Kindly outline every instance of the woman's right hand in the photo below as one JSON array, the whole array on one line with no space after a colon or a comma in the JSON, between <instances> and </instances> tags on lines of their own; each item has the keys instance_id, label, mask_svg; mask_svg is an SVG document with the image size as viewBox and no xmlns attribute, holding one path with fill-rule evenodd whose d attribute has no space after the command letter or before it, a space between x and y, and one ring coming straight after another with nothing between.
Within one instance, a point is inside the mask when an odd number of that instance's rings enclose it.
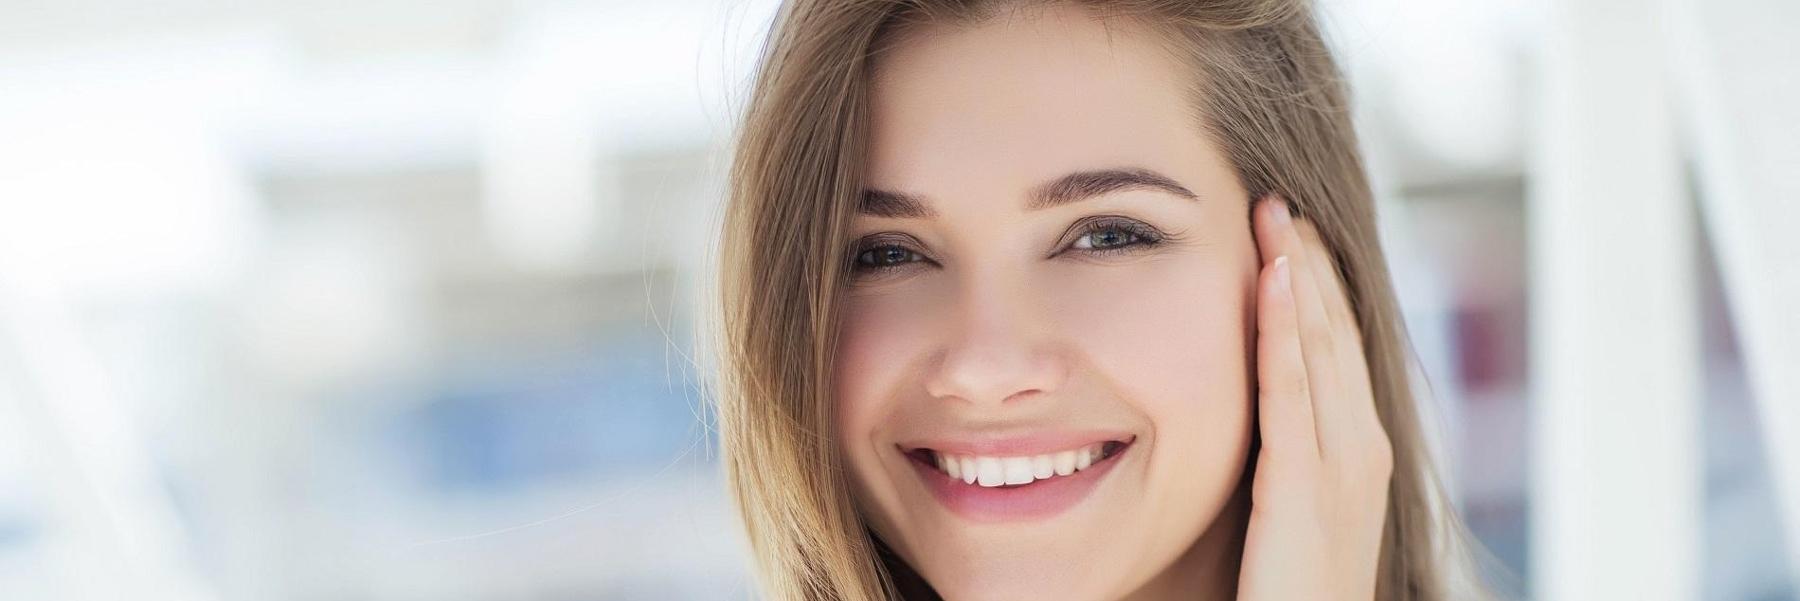
<instances>
[{"instance_id":1,"label":"woman's right hand","mask_svg":"<svg viewBox=\"0 0 1800 601\"><path fill-rule=\"evenodd\" d=\"M1358 326L1329 255L1310 223L1292 219L1282 198L1269 198L1255 210L1254 229L1264 266L1258 282L1257 335L1258 413L1261 443L1252 485L1252 505L1238 585L1239 600L1372 600L1393 459L1390 443L1376 413Z\"/></svg>"}]
</instances>

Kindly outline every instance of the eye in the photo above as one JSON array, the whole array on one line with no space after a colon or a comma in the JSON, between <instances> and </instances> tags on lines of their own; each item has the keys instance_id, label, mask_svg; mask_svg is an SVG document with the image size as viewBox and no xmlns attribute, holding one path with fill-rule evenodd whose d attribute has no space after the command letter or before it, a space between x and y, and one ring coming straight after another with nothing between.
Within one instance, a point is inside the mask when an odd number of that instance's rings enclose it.
<instances>
[{"instance_id":1,"label":"eye","mask_svg":"<svg viewBox=\"0 0 1800 601\"><path fill-rule=\"evenodd\" d=\"M854 278L870 278L916 266L915 264L929 264L933 261L921 252L914 250L920 246L910 235L886 233L860 239L852 248L849 267Z\"/></svg>"},{"instance_id":2,"label":"eye","mask_svg":"<svg viewBox=\"0 0 1800 601\"><path fill-rule=\"evenodd\" d=\"M889 269L922 259L921 255L903 247L892 245L884 245L863 250L855 256L854 261L856 269Z\"/></svg>"},{"instance_id":3,"label":"eye","mask_svg":"<svg viewBox=\"0 0 1800 601\"><path fill-rule=\"evenodd\" d=\"M1126 246L1140 242L1140 238L1136 233L1120 228L1111 228L1088 232L1079 237L1071 247L1086 250L1099 249L1106 249Z\"/></svg>"},{"instance_id":4,"label":"eye","mask_svg":"<svg viewBox=\"0 0 1800 601\"><path fill-rule=\"evenodd\" d=\"M1073 229L1077 235L1067 248L1093 254L1108 254L1131 251L1137 248L1148 248L1161 242L1165 238L1152 227L1134 220L1116 217L1099 217L1080 222Z\"/></svg>"}]
</instances>

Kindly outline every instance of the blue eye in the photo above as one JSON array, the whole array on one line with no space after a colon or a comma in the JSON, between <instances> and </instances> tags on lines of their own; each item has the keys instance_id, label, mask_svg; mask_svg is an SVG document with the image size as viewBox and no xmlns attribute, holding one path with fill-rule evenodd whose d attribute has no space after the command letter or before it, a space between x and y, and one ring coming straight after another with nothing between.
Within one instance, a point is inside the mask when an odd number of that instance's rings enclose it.
<instances>
[{"instance_id":1,"label":"blue eye","mask_svg":"<svg viewBox=\"0 0 1800 601\"><path fill-rule=\"evenodd\" d=\"M1098 219L1077 226L1078 235L1068 248L1095 254L1105 254L1130 250L1134 247L1146 247L1153 246L1162 241L1162 237L1150 228L1132 221L1116 219Z\"/></svg>"},{"instance_id":2,"label":"blue eye","mask_svg":"<svg viewBox=\"0 0 1800 601\"><path fill-rule=\"evenodd\" d=\"M1137 234L1120 229L1104 229L1086 233L1079 237L1071 247L1086 250L1115 248L1138 243L1141 239Z\"/></svg>"},{"instance_id":3,"label":"blue eye","mask_svg":"<svg viewBox=\"0 0 1800 601\"><path fill-rule=\"evenodd\" d=\"M872 270L891 269L909 263L921 260L922 256L903 247L890 244L864 249L855 256L854 265L858 270Z\"/></svg>"}]
</instances>

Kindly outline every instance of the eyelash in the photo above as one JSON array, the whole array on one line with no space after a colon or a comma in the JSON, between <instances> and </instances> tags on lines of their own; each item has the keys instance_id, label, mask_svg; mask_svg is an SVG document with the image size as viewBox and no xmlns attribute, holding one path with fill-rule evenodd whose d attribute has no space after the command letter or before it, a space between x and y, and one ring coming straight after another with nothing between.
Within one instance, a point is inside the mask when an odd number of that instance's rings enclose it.
<instances>
[{"instance_id":1,"label":"eyelash","mask_svg":"<svg viewBox=\"0 0 1800 601\"><path fill-rule=\"evenodd\" d=\"M1107 256L1144 251L1163 243L1169 236L1148 225L1132 219L1110 216L1103 216L1083 220L1070 228L1076 238L1051 256L1072 250L1084 251L1090 256ZM903 242L914 239L910 236L900 235L896 241L891 235L878 235L865 239L851 256L851 268L854 273L876 275L903 268L910 264L922 261L935 263L921 253L906 246ZM1104 247L1094 247L1091 240L1087 249L1078 248L1077 244L1093 235L1107 232L1120 232L1123 242ZM906 253L902 261L886 264L866 264L863 257L881 251Z\"/></svg>"}]
</instances>

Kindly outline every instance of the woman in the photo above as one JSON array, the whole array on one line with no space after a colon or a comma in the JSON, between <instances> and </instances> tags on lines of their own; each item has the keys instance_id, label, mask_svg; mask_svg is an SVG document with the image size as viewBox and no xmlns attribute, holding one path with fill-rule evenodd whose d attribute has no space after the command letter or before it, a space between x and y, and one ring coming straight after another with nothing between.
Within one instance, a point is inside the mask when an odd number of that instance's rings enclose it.
<instances>
[{"instance_id":1,"label":"woman","mask_svg":"<svg viewBox=\"0 0 1800 601\"><path fill-rule=\"evenodd\" d=\"M1438 599L1467 597L1463 534L1433 477L1407 378L1406 346L1339 77L1304 2L1285 0L1046 2L955 0L800 0L784 5L766 48L737 149L722 245L720 427L725 463L766 592L774 599Z\"/></svg>"}]
</instances>

